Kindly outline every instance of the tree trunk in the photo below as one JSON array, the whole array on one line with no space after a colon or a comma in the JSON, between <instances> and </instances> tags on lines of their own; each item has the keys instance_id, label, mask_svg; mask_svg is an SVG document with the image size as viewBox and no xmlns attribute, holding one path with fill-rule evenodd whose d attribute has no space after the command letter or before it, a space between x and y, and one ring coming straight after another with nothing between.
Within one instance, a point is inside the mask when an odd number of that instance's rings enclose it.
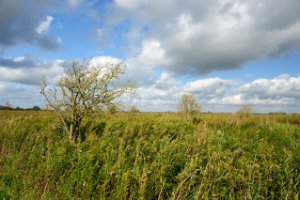
<instances>
[{"instance_id":1,"label":"tree trunk","mask_svg":"<svg viewBox=\"0 0 300 200\"><path fill-rule=\"evenodd\" d=\"M68 132L69 136L69 139L72 140L73 138L73 124L71 124Z\"/></svg>"},{"instance_id":2,"label":"tree trunk","mask_svg":"<svg viewBox=\"0 0 300 200\"><path fill-rule=\"evenodd\" d=\"M82 120L83 119L78 118L80 119L76 118L74 121L73 123L72 121L71 128L72 126L72 131L71 135L72 134L71 138L74 142L78 142L78 139L80 135L80 128Z\"/></svg>"}]
</instances>

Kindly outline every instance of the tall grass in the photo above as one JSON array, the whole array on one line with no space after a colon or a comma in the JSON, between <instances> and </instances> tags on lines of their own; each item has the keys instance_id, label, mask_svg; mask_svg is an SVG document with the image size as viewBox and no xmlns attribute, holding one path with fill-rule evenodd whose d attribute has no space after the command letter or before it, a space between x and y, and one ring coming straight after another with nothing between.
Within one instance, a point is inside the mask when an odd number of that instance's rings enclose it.
<instances>
[{"instance_id":1,"label":"tall grass","mask_svg":"<svg viewBox=\"0 0 300 200\"><path fill-rule=\"evenodd\" d=\"M136 113L132 114L120 113L113 116L102 114L93 119L91 123L85 122L83 130L88 133L85 141L76 144L69 141L61 126L53 114L46 112L12 111L0 111L0 199L299 199L300 183L300 115L258 115L242 117L236 115L216 114L201 115L192 123L185 122L180 115L163 113Z\"/></svg>"}]
</instances>

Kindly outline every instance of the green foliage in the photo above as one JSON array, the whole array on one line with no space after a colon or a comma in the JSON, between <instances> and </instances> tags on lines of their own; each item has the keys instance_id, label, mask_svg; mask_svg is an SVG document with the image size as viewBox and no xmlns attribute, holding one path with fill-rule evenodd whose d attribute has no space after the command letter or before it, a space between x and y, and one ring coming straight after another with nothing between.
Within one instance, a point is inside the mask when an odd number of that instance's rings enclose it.
<instances>
[{"instance_id":1,"label":"green foliage","mask_svg":"<svg viewBox=\"0 0 300 200\"><path fill-rule=\"evenodd\" d=\"M136 106L134 105L130 107L129 106L128 112L132 113L136 113L140 112Z\"/></svg>"},{"instance_id":2,"label":"green foliage","mask_svg":"<svg viewBox=\"0 0 300 200\"><path fill-rule=\"evenodd\" d=\"M253 114L253 109L248 105L242 105L237 112L238 115L242 117L247 116L251 116L249 115Z\"/></svg>"},{"instance_id":3,"label":"green foliage","mask_svg":"<svg viewBox=\"0 0 300 200\"><path fill-rule=\"evenodd\" d=\"M70 138L75 142L86 137L85 132L81 132L82 125L82 121L85 120L86 116L94 113L98 111L108 110L112 113L116 113L118 110L118 104L114 101L124 94L132 92L132 88L126 85L122 86L115 81L123 74L123 63L109 63L102 65L90 67L88 63L80 62L73 62L65 74L61 76L57 82L55 87L48 87L45 78L42 82L41 94L45 97L48 109L55 111L63 125Z\"/></svg>"},{"instance_id":4,"label":"green foliage","mask_svg":"<svg viewBox=\"0 0 300 200\"><path fill-rule=\"evenodd\" d=\"M181 97L181 99L178 108L178 112L182 113L187 121L192 122L193 118L194 115L201 112L201 106L198 102L194 95L192 94L183 94Z\"/></svg>"},{"instance_id":5,"label":"green foliage","mask_svg":"<svg viewBox=\"0 0 300 200\"><path fill-rule=\"evenodd\" d=\"M55 115L50 112L18 111L0 111L0 199L298 199L300 194L300 115L252 115L241 118L235 115L215 114L201 114L201 119L191 123L182 120L179 114L164 113L137 113L133 115L129 113L117 113L113 115L106 113L96 116L91 120L83 121L82 131L88 132L87 137L83 143L74 143L68 139Z\"/></svg>"}]
</instances>

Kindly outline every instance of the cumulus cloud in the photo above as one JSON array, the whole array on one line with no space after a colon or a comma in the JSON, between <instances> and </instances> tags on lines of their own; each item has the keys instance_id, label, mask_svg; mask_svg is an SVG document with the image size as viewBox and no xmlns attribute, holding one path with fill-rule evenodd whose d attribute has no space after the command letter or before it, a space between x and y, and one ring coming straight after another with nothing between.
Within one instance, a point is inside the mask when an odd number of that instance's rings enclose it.
<instances>
[{"instance_id":1,"label":"cumulus cloud","mask_svg":"<svg viewBox=\"0 0 300 200\"><path fill-rule=\"evenodd\" d=\"M121 62L122 62L119 58L108 56L96 56L98 57L93 57L93 58L89 60L89 64L94 67L100 66L98 67L104 66L108 64L116 65L117 64Z\"/></svg>"},{"instance_id":2,"label":"cumulus cloud","mask_svg":"<svg viewBox=\"0 0 300 200\"><path fill-rule=\"evenodd\" d=\"M167 65L168 63L166 56L165 58L165 53L164 49L161 48L161 46L160 42L154 39L150 39L148 40L144 40L142 43L142 49L140 53L137 58L137 59L141 60L149 65L154 65L152 66L159 65Z\"/></svg>"},{"instance_id":3,"label":"cumulus cloud","mask_svg":"<svg viewBox=\"0 0 300 200\"><path fill-rule=\"evenodd\" d=\"M230 106L234 108L243 104L251 105L255 108L257 112L269 112L280 111L295 112L300 106L299 100L300 96L300 92L299 88L300 82L300 76L296 77L291 77L285 74L279 76L272 79L257 79L249 83L235 83L232 87L227 89L226 92L219 96L217 95L207 99L205 103L210 107L213 105L222 105L227 106L227 110Z\"/></svg>"},{"instance_id":4,"label":"cumulus cloud","mask_svg":"<svg viewBox=\"0 0 300 200\"><path fill-rule=\"evenodd\" d=\"M5 82L10 82L19 84L32 85L40 85L42 77L46 77L52 82L58 78L62 74L64 70L64 66L65 62L61 60L54 60L50 61L29 57L12 57L10 58L4 58L0 59L0 78L2 82L7 81Z\"/></svg>"},{"instance_id":5,"label":"cumulus cloud","mask_svg":"<svg viewBox=\"0 0 300 200\"><path fill-rule=\"evenodd\" d=\"M58 49L61 45L61 39L58 38L49 34L48 31L52 22L55 19L51 16L47 16L46 12L52 9L56 9L61 8L66 6L63 1L59 3L56 1L46 0L42 1L36 0L0 0L0 28L1 32L0 37L0 46L3 50L8 47L16 46L22 44L31 44L36 45L44 49L49 50L54 50Z\"/></svg>"},{"instance_id":6,"label":"cumulus cloud","mask_svg":"<svg viewBox=\"0 0 300 200\"><path fill-rule=\"evenodd\" d=\"M4 105L5 102L9 101L12 105L14 107L18 107L27 108L32 107L36 105L41 107L45 107L45 102L43 98L40 94L40 87L34 86L35 85L25 86L21 84L4 83L0 80L0 90L1 94L0 101L0 105Z\"/></svg>"},{"instance_id":7,"label":"cumulus cloud","mask_svg":"<svg viewBox=\"0 0 300 200\"><path fill-rule=\"evenodd\" d=\"M160 77L155 80L155 87L159 89L168 89L176 87L178 83L179 82L174 79L172 74L167 72L162 72L160 76Z\"/></svg>"},{"instance_id":8,"label":"cumulus cloud","mask_svg":"<svg viewBox=\"0 0 300 200\"><path fill-rule=\"evenodd\" d=\"M46 60L25 56L23 57L17 57L1 58L0 61L0 105L2 105L7 101L11 102L14 107L31 107L37 105L41 107L45 106L45 102L40 93L41 78L47 77L47 82L52 83L56 81L64 71L64 61L60 60Z\"/></svg>"},{"instance_id":9,"label":"cumulus cloud","mask_svg":"<svg viewBox=\"0 0 300 200\"><path fill-rule=\"evenodd\" d=\"M118 32L118 41L134 41L121 43L127 45L127 52L135 52L126 59L128 77L136 82L139 87L135 97L131 99L133 104L138 106L142 110L162 111L175 110L180 96L183 92L189 92L195 94L199 101L204 104L204 109L214 111L235 111L241 104L250 104L258 111L265 112L282 110L292 112L291 107L299 108L297 86L299 77L288 77L284 75L270 79L258 79L248 83L244 83L240 80L228 80L215 77L200 80L201 75L216 71L223 71L238 68L250 61L286 55L300 48L300 0L269 0L263 1L256 0L250 1L234 0L216 1L204 0L187 0L183 3L179 0L167 0L163 1L157 0L116 0L109 5L105 24L98 29L99 40L102 44L109 38L113 30L123 31L123 34ZM191 81L187 81L182 77L188 77Z\"/></svg>"},{"instance_id":10,"label":"cumulus cloud","mask_svg":"<svg viewBox=\"0 0 300 200\"><path fill-rule=\"evenodd\" d=\"M257 79L249 83L242 83L237 87L225 90L228 92L223 92L222 95L208 96L206 103L211 104L237 105L246 104L255 106L259 105L264 106L274 106L275 111L277 106L281 106L285 105L288 106L295 105L299 107L300 91L299 84L300 86L300 76L296 77L291 77L285 74L279 76L272 79ZM218 89L214 89L216 95L218 93Z\"/></svg>"},{"instance_id":11,"label":"cumulus cloud","mask_svg":"<svg viewBox=\"0 0 300 200\"><path fill-rule=\"evenodd\" d=\"M50 26L54 18L51 16L47 16L46 19L41 22L36 29L36 32L39 34L43 34L47 33Z\"/></svg>"},{"instance_id":12,"label":"cumulus cloud","mask_svg":"<svg viewBox=\"0 0 300 200\"><path fill-rule=\"evenodd\" d=\"M162 71L144 79L140 78L134 95L126 96L121 99L127 105L136 105L141 111L176 111L181 95L187 92L194 94L203 107L205 111L228 112L235 112L240 105L247 104L252 106L256 112L271 112L277 111L294 112L300 108L300 76L290 76L285 74L269 79L257 79L247 83L240 80L223 79L218 77L202 79L195 79L188 81L180 81L174 73ZM63 74L65 69L71 63L61 60L45 60L26 56L24 57L13 57L0 59L0 89L1 93L0 102L12 101L13 105L31 107L34 105L45 105L43 99L39 94L41 77L46 76L49 82L53 83ZM150 69L151 67L144 69L142 65L138 65L136 60L133 62L126 62L125 74L121 81L133 80L143 74L145 70ZM92 66L102 66L108 63L118 63L122 61L118 58L106 56L99 56L86 61ZM145 73L149 75L156 71L151 70Z\"/></svg>"},{"instance_id":13,"label":"cumulus cloud","mask_svg":"<svg viewBox=\"0 0 300 200\"><path fill-rule=\"evenodd\" d=\"M237 81L231 80L226 80L215 77L216 78L211 78L189 82L184 86L184 91L185 91L196 94L202 98L205 99L219 98L224 96L228 89L233 86L237 84Z\"/></svg>"},{"instance_id":14,"label":"cumulus cloud","mask_svg":"<svg viewBox=\"0 0 300 200\"><path fill-rule=\"evenodd\" d=\"M257 99L258 102L274 104L285 104L296 103L300 98L300 76L296 77L291 77L287 74L283 74L279 76L272 79L257 79L250 83L245 84L239 88L238 92L245 100L250 101L253 99Z\"/></svg>"},{"instance_id":15,"label":"cumulus cloud","mask_svg":"<svg viewBox=\"0 0 300 200\"><path fill-rule=\"evenodd\" d=\"M136 57L125 61L126 69L124 80L135 80L137 88L135 95L126 97L124 101L130 105L136 105L141 111L176 111L179 101L181 95L186 92L194 94L198 100L203 106L205 111L226 112L235 112L241 105L246 104L250 105L254 108L256 112L272 112L279 111L294 112L294 108L299 108L300 90L300 76L292 77L286 74L270 79L257 79L250 82L246 83L241 80L224 79L217 77L202 79L196 79L188 81L180 81L176 74L165 71L157 72L154 63L149 61L141 64L142 59L136 59L142 55L147 55L147 53L142 53ZM122 61L113 57L96 57L91 60L91 63L103 65L108 62L113 63Z\"/></svg>"},{"instance_id":16,"label":"cumulus cloud","mask_svg":"<svg viewBox=\"0 0 300 200\"><path fill-rule=\"evenodd\" d=\"M188 92L194 94L198 101L202 104L205 111L224 112L235 112L242 104L247 104L253 107L256 112L274 112L278 111L295 112L300 106L299 100L300 98L300 91L299 87L300 83L300 76L296 77L291 77L287 75L281 75L272 79L257 79L249 83L245 83L238 80L230 80L222 79L217 77L190 81L186 83L181 83L175 79L171 74L163 72L160 76L156 77L152 84L142 86L138 88L135 96L129 98L129 102L133 105L137 105L141 110L148 111L176 111L180 97L184 93Z\"/></svg>"},{"instance_id":17,"label":"cumulus cloud","mask_svg":"<svg viewBox=\"0 0 300 200\"><path fill-rule=\"evenodd\" d=\"M128 84L128 83L134 87L139 91L151 91L151 90L155 91L153 94L155 98L155 94L169 94L169 93L162 90L168 90L171 88L176 88L177 81L174 78L172 74L167 72L163 72L160 74L155 74L155 68L149 63L145 62L141 62L141 60L136 58L132 58L124 61L118 58L109 56L97 56L87 61L90 67L97 67L104 68L103 70L110 67L115 65L121 63L123 72L125 72L115 81L121 84ZM141 97L145 94L141 94L143 95L138 97ZM155 100L152 97L151 100Z\"/></svg>"},{"instance_id":18,"label":"cumulus cloud","mask_svg":"<svg viewBox=\"0 0 300 200\"><path fill-rule=\"evenodd\" d=\"M70 65L70 62L62 60L48 60L27 56L19 56L21 57L16 57L0 58L0 105L3 102L9 101L13 103L13 105L25 107L30 107L34 105L40 105L44 107L45 103L39 92L42 78L46 78L48 84L52 85L65 73L65 69ZM92 65L103 65L107 63L115 63L120 61L116 58L110 57L96 57L88 61Z\"/></svg>"},{"instance_id":19,"label":"cumulus cloud","mask_svg":"<svg viewBox=\"0 0 300 200\"><path fill-rule=\"evenodd\" d=\"M245 63L252 60L271 57L286 54L300 47L300 5L300 1L296 0L267 0L262 2L258 0L248 1L237 0L229 1L188 0L183 3L178 0L167 0L163 1L155 0L150 1L144 0L117 0L111 5L112 11L109 15L109 23L116 24L129 21L129 28L124 31L129 31L133 28L141 30L146 26L148 30L141 42L141 55L140 59L148 59L149 48L156 59L149 60L157 65L164 66L167 70L180 74L184 73L190 75L203 74L218 70L226 70L240 67Z\"/></svg>"},{"instance_id":20,"label":"cumulus cloud","mask_svg":"<svg viewBox=\"0 0 300 200\"><path fill-rule=\"evenodd\" d=\"M172 88L167 89L163 89L152 87L142 86L137 89L136 93L128 98L127 101L130 105L136 105L140 110L145 111L159 111L157 112L164 111L175 111L179 102L180 94L179 88L174 87Z\"/></svg>"}]
</instances>

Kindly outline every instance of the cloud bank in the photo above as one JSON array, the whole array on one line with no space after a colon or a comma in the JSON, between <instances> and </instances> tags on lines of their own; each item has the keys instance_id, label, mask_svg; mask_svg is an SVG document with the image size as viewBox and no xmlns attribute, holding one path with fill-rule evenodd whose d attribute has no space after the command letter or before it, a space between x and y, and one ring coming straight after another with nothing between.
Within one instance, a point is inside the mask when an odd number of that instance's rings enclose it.
<instances>
[{"instance_id":1,"label":"cloud bank","mask_svg":"<svg viewBox=\"0 0 300 200\"><path fill-rule=\"evenodd\" d=\"M107 31L111 27L117 26L122 23L126 22L129 26L124 31L124 35L133 31L139 30L139 34L143 36L140 42L140 51L139 55L145 55L143 59L151 58L152 65L157 65L177 74L200 75L209 73L213 71L220 71L233 69L241 67L244 63L258 59L284 55L289 53L300 47L300 1L296 0L268 0L264 1L254 0L250 1L234 0L197 0L187 0L183 2L179 0L167 0L163 1L155 0L150 1L146 0L116 0L111 5L107 19ZM147 55L151 51L151 56Z\"/></svg>"},{"instance_id":2,"label":"cloud bank","mask_svg":"<svg viewBox=\"0 0 300 200\"><path fill-rule=\"evenodd\" d=\"M181 94L190 93L194 94L203 107L205 111L224 112L235 112L240 105L246 104L250 105L258 112L273 112L277 111L294 112L300 109L299 98L300 100L300 75L296 76L290 76L285 74L269 79L257 79L250 82L244 82L240 80L228 80L217 77L187 81L179 81L174 74L167 72L161 72L161 73L151 77L144 81L140 80L140 84L137 84L137 90L135 95L124 97L123 100L129 105L136 105L141 111L176 111ZM39 94L41 78L46 76L50 84L54 83L64 72L68 62L61 60L46 60L29 57L13 57L0 59L0 89L2 105L5 101L10 100L14 106L24 106L31 107L37 104L42 106L44 102ZM108 62L115 63L121 60L113 57L104 57L99 56L89 60L92 66L102 65ZM136 65L124 62L127 66L126 70L132 73L126 73L121 79L122 81L131 80L132 76L137 76L141 69L136 69Z\"/></svg>"},{"instance_id":3,"label":"cloud bank","mask_svg":"<svg viewBox=\"0 0 300 200\"><path fill-rule=\"evenodd\" d=\"M300 100L300 75L295 77L291 77L285 74L269 79L257 79L249 83L242 82L241 80L230 80L222 79L217 77L197 80L184 83L184 84L177 81L173 78L163 73L160 77L157 78L151 86L139 88L136 96L132 98L131 103L137 105L142 109L149 111L176 111L181 95L185 93L193 93L198 100L202 104L205 111L220 112L234 112L242 105L246 104L252 106L256 112L277 112L282 111L291 113L299 111L300 107L299 98ZM156 83L161 81L159 80L163 80L164 86L158 85Z\"/></svg>"}]
</instances>

